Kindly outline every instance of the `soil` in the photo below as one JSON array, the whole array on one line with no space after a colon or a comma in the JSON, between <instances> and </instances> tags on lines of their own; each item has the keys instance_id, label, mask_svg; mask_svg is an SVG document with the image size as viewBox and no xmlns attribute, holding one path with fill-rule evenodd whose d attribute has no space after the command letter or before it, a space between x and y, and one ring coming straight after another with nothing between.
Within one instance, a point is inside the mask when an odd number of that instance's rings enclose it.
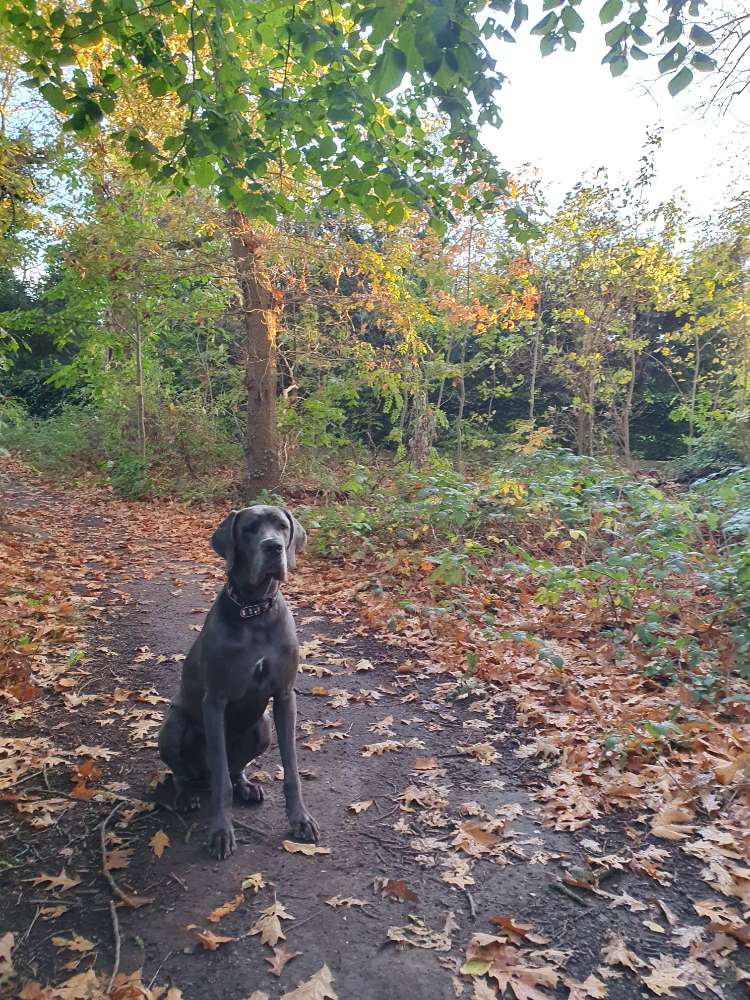
<instances>
[{"instance_id":1,"label":"soil","mask_svg":"<svg viewBox=\"0 0 750 1000\"><path fill-rule=\"evenodd\" d=\"M306 668L298 676L299 750L305 797L330 855L290 854L281 846L287 834L276 746L248 770L265 778L262 806L233 806L239 847L230 859L217 863L206 854L206 809L184 818L169 809L169 784L153 785L162 776L153 727L144 736L133 735L132 720L105 710L134 702L115 693L152 691L167 699L175 692L181 664L175 655L186 653L219 584L219 569L206 549L206 563L186 561L178 545L161 535L157 516L151 535L121 537L122 518L110 518L105 505L80 518L62 490L51 490L36 479L4 474L0 482L0 507L22 521L26 511L43 507L84 553L79 586L107 577L95 617L87 619L82 696L96 695L72 709L50 697L44 704L44 729L68 748L104 746L116 752L109 761L98 760L101 787L114 785L125 802L107 826L133 854L128 866L111 872L124 891L155 900L139 908L118 906L121 972L143 969L144 983L174 984L188 1000L218 997L241 1000L258 990L280 998L327 964L339 1000L441 1000L472 993L472 981L458 972L473 933L500 933L489 919L504 914L531 926L550 943L525 948L569 953L563 973L580 982L592 973L606 980L610 1000L652 996L637 975L622 966L602 966L601 948L614 930L644 962L663 954L688 957L671 942L659 899L684 927L703 924L692 905L714 895L699 877L700 864L663 841L653 842L634 815L614 814L573 833L543 828L532 795L546 783L545 769L517 753L532 737L515 722L511 687L494 695L489 719L485 693L470 692L423 660L413 661L350 617L322 615L299 594L294 607ZM0 812L4 888L0 930L16 933L14 996L23 982L60 983L74 973L65 963L80 958L53 944L52 937L80 935L95 944L78 967L111 972L115 958L110 886L103 876L99 827L117 800L111 795L77 804L46 830L31 829L8 804ZM473 883L463 888L442 881L443 862L471 801L489 815L508 816L502 850L471 858ZM615 867L601 887L609 896L560 885L566 868L598 855L623 855L654 843L669 853L663 885L645 874ZM270 949L248 931L275 894L294 919L284 920L286 946L297 955L276 979L269 971ZM442 929L450 912L455 922L451 951L422 949L389 941L388 928L405 926L413 913L432 930ZM238 895L243 878L260 871L267 885L216 924L207 922L208 913ZM44 796L70 793L69 772L50 766L23 786ZM42 872L57 873L62 867L81 884L64 891L45 891L29 881ZM713 994L732 1000L748 994L729 966L712 970L719 984ZM416 785L448 800L438 812L398 800L405 789ZM374 886L375 879L401 879L417 898L407 903L386 896ZM479 741L491 743L500 757L488 765L456 748ZM235 939L211 951L199 946L192 925ZM29 720L5 720L3 733L16 737L39 732ZM390 740L422 743L364 757L365 746ZM648 908L634 913L611 901L625 892ZM154 807L122 824L131 800L144 800ZM39 910L57 903L70 907L58 919L44 920ZM161 830L170 844L158 858L148 843ZM436 759L435 771L414 770L418 757ZM336 896L364 901L366 905L330 906ZM569 997L562 980L542 996ZM389 714L393 736L372 731ZM165 703L137 702L136 708L161 713ZM711 996L692 984L675 996ZM107 568L114 549L120 550L117 572ZM349 805L370 800L370 808L355 814ZM744 948L731 961L748 970ZM324 736L320 750L308 747L312 735ZM662 933L644 926L644 918L662 927ZM150 553L144 570L137 551Z\"/></svg>"}]
</instances>

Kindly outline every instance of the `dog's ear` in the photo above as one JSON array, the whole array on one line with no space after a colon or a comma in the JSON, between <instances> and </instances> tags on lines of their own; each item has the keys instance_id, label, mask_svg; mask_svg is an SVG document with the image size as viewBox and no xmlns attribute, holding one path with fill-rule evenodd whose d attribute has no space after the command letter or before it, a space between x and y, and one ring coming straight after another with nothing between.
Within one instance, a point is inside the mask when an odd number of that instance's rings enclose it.
<instances>
[{"instance_id":1,"label":"dog's ear","mask_svg":"<svg viewBox=\"0 0 750 1000\"><path fill-rule=\"evenodd\" d=\"M233 509L216 529L212 535L210 543L215 552L225 559L227 572L231 570L234 560L235 547L234 532L234 526L238 511Z\"/></svg>"},{"instance_id":2,"label":"dog's ear","mask_svg":"<svg viewBox=\"0 0 750 1000\"><path fill-rule=\"evenodd\" d=\"M307 537L306 531L295 517L285 507L283 511L289 522L290 528L290 538L287 548L287 563L288 569L292 570L296 569L296 555L303 551L306 545Z\"/></svg>"}]
</instances>

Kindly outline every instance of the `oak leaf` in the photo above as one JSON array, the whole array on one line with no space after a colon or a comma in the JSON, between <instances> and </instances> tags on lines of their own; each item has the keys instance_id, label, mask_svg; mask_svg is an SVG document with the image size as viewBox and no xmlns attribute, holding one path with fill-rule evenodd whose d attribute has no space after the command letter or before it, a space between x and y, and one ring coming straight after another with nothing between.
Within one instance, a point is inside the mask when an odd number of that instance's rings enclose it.
<instances>
[{"instance_id":1,"label":"oak leaf","mask_svg":"<svg viewBox=\"0 0 750 1000\"><path fill-rule=\"evenodd\" d=\"M361 800L363 801L354 802L349 805L349 810L357 814L367 811L373 804L373 800Z\"/></svg>"},{"instance_id":2,"label":"oak leaf","mask_svg":"<svg viewBox=\"0 0 750 1000\"><path fill-rule=\"evenodd\" d=\"M284 840L282 843L283 849L290 853L300 853L307 856L324 855L329 855L331 850L314 844L297 842L298 841Z\"/></svg>"},{"instance_id":3,"label":"oak leaf","mask_svg":"<svg viewBox=\"0 0 750 1000\"><path fill-rule=\"evenodd\" d=\"M300 952L290 952L284 943L279 946L273 948L273 957L266 957L265 960L270 966L269 972L276 977L280 977L285 966L294 958L300 955Z\"/></svg>"},{"instance_id":4,"label":"oak leaf","mask_svg":"<svg viewBox=\"0 0 750 1000\"><path fill-rule=\"evenodd\" d=\"M338 996L334 991L332 985L332 974L325 964L320 970L307 981L299 985L297 989L283 995L280 1000L338 1000Z\"/></svg>"},{"instance_id":5,"label":"oak leaf","mask_svg":"<svg viewBox=\"0 0 750 1000\"><path fill-rule=\"evenodd\" d=\"M279 940L285 939L281 924L281 920L294 920L293 916L287 912L280 900L274 900L273 904L262 911L250 930L251 935L260 935L262 943L275 948Z\"/></svg>"}]
</instances>

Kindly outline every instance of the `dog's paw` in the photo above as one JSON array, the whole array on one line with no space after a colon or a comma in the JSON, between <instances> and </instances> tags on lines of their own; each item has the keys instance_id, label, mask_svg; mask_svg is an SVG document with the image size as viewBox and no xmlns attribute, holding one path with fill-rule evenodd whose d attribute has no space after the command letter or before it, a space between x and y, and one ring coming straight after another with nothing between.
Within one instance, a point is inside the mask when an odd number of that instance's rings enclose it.
<instances>
[{"instance_id":1,"label":"dog's paw","mask_svg":"<svg viewBox=\"0 0 750 1000\"><path fill-rule=\"evenodd\" d=\"M263 802L264 798L264 793L261 785L250 781L245 777L241 775L233 784L235 798L240 802L246 804L259 804Z\"/></svg>"},{"instance_id":2,"label":"dog's paw","mask_svg":"<svg viewBox=\"0 0 750 1000\"><path fill-rule=\"evenodd\" d=\"M319 839L319 831L316 823L312 816L307 813L303 813L298 816L290 817L290 830L292 839L306 843L317 843Z\"/></svg>"},{"instance_id":3,"label":"dog's paw","mask_svg":"<svg viewBox=\"0 0 750 1000\"><path fill-rule=\"evenodd\" d=\"M233 826L229 824L210 831L209 852L215 859L223 860L231 856L234 852L236 848L236 841Z\"/></svg>"},{"instance_id":4,"label":"dog's paw","mask_svg":"<svg viewBox=\"0 0 750 1000\"><path fill-rule=\"evenodd\" d=\"M175 792L174 807L177 812L184 813L190 812L196 810L200 807L200 796L196 791L189 788L180 788Z\"/></svg>"}]
</instances>

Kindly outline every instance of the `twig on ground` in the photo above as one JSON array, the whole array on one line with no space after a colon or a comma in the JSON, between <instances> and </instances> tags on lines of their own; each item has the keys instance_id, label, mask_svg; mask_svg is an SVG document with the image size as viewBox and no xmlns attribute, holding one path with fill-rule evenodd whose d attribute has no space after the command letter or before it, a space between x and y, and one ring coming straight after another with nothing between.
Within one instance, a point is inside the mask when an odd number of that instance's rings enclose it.
<instances>
[{"instance_id":1,"label":"twig on ground","mask_svg":"<svg viewBox=\"0 0 750 1000\"><path fill-rule=\"evenodd\" d=\"M159 965L156 970L152 978L149 983L149 991L153 986L159 973L163 967L169 959L174 953L174 951L170 950Z\"/></svg>"},{"instance_id":2,"label":"twig on ground","mask_svg":"<svg viewBox=\"0 0 750 1000\"><path fill-rule=\"evenodd\" d=\"M112 893L130 907L136 908L146 902L152 902L153 900L133 897L120 888L107 866L107 858L106 835L107 825L116 813L125 802L122 798L115 804L110 812L100 825L100 841L102 868L102 872L110 887Z\"/></svg>"},{"instance_id":3,"label":"twig on ground","mask_svg":"<svg viewBox=\"0 0 750 1000\"><path fill-rule=\"evenodd\" d=\"M170 872L170 877L178 883L182 887L184 891L188 892L188 886L186 882L181 878L173 872Z\"/></svg>"},{"instance_id":4,"label":"twig on ground","mask_svg":"<svg viewBox=\"0 0 750 1000\"><path fill-rule=\"evenodd\" d=\"M115 948L115 953L113 967L106 993L111 994L119 969L120 960L121 942L119 926L119 922L115 901L110 898L109 904Z\"/></svg>"},{"instance_id":5,"label":"twig on ground","mask_svg":"<svg viewBox=\"0 0 750 1000\"><path fill-rule=\"evenodd\" d=\"M255 836L265 840L269 839L270 834L262 830L234 817L233 820L234 825L255 835Z\"/></svg>"},{"instance_id":6,"label":"twig on ground","mask_svg":"<svg viewBox=\"0 0 750 1000\"><path fill-rule=\"evenodd\" d=\"M588 903L566 886L559 882L555 882L551 885L551 889L564 895L571 899L584 908L588 908Z\"/></svg>"},{"instance_id":7,"label":"twig on ground","mask_svg":"<svg viewBox=\"0 0 750 1000\"><path fill-rule=\"evenodd\" d=\"M403 849L402 845L391 840L387 840L369 831L363 829L359 829L355 833L373 840L389 850L394 851L399 851Z\"/></svg>"},{"instance_id":8,"label":"twig on ground","mask_svg":"<svg viewBox=\"0 0 750 1000\"><path fill-rule=\"evenodd\" d=\"M471 894L467 888L464 891L469 904L470 914L472 921L476 920L477 915L476 906L473 898Z\"/></svg>"}]
</instances>

